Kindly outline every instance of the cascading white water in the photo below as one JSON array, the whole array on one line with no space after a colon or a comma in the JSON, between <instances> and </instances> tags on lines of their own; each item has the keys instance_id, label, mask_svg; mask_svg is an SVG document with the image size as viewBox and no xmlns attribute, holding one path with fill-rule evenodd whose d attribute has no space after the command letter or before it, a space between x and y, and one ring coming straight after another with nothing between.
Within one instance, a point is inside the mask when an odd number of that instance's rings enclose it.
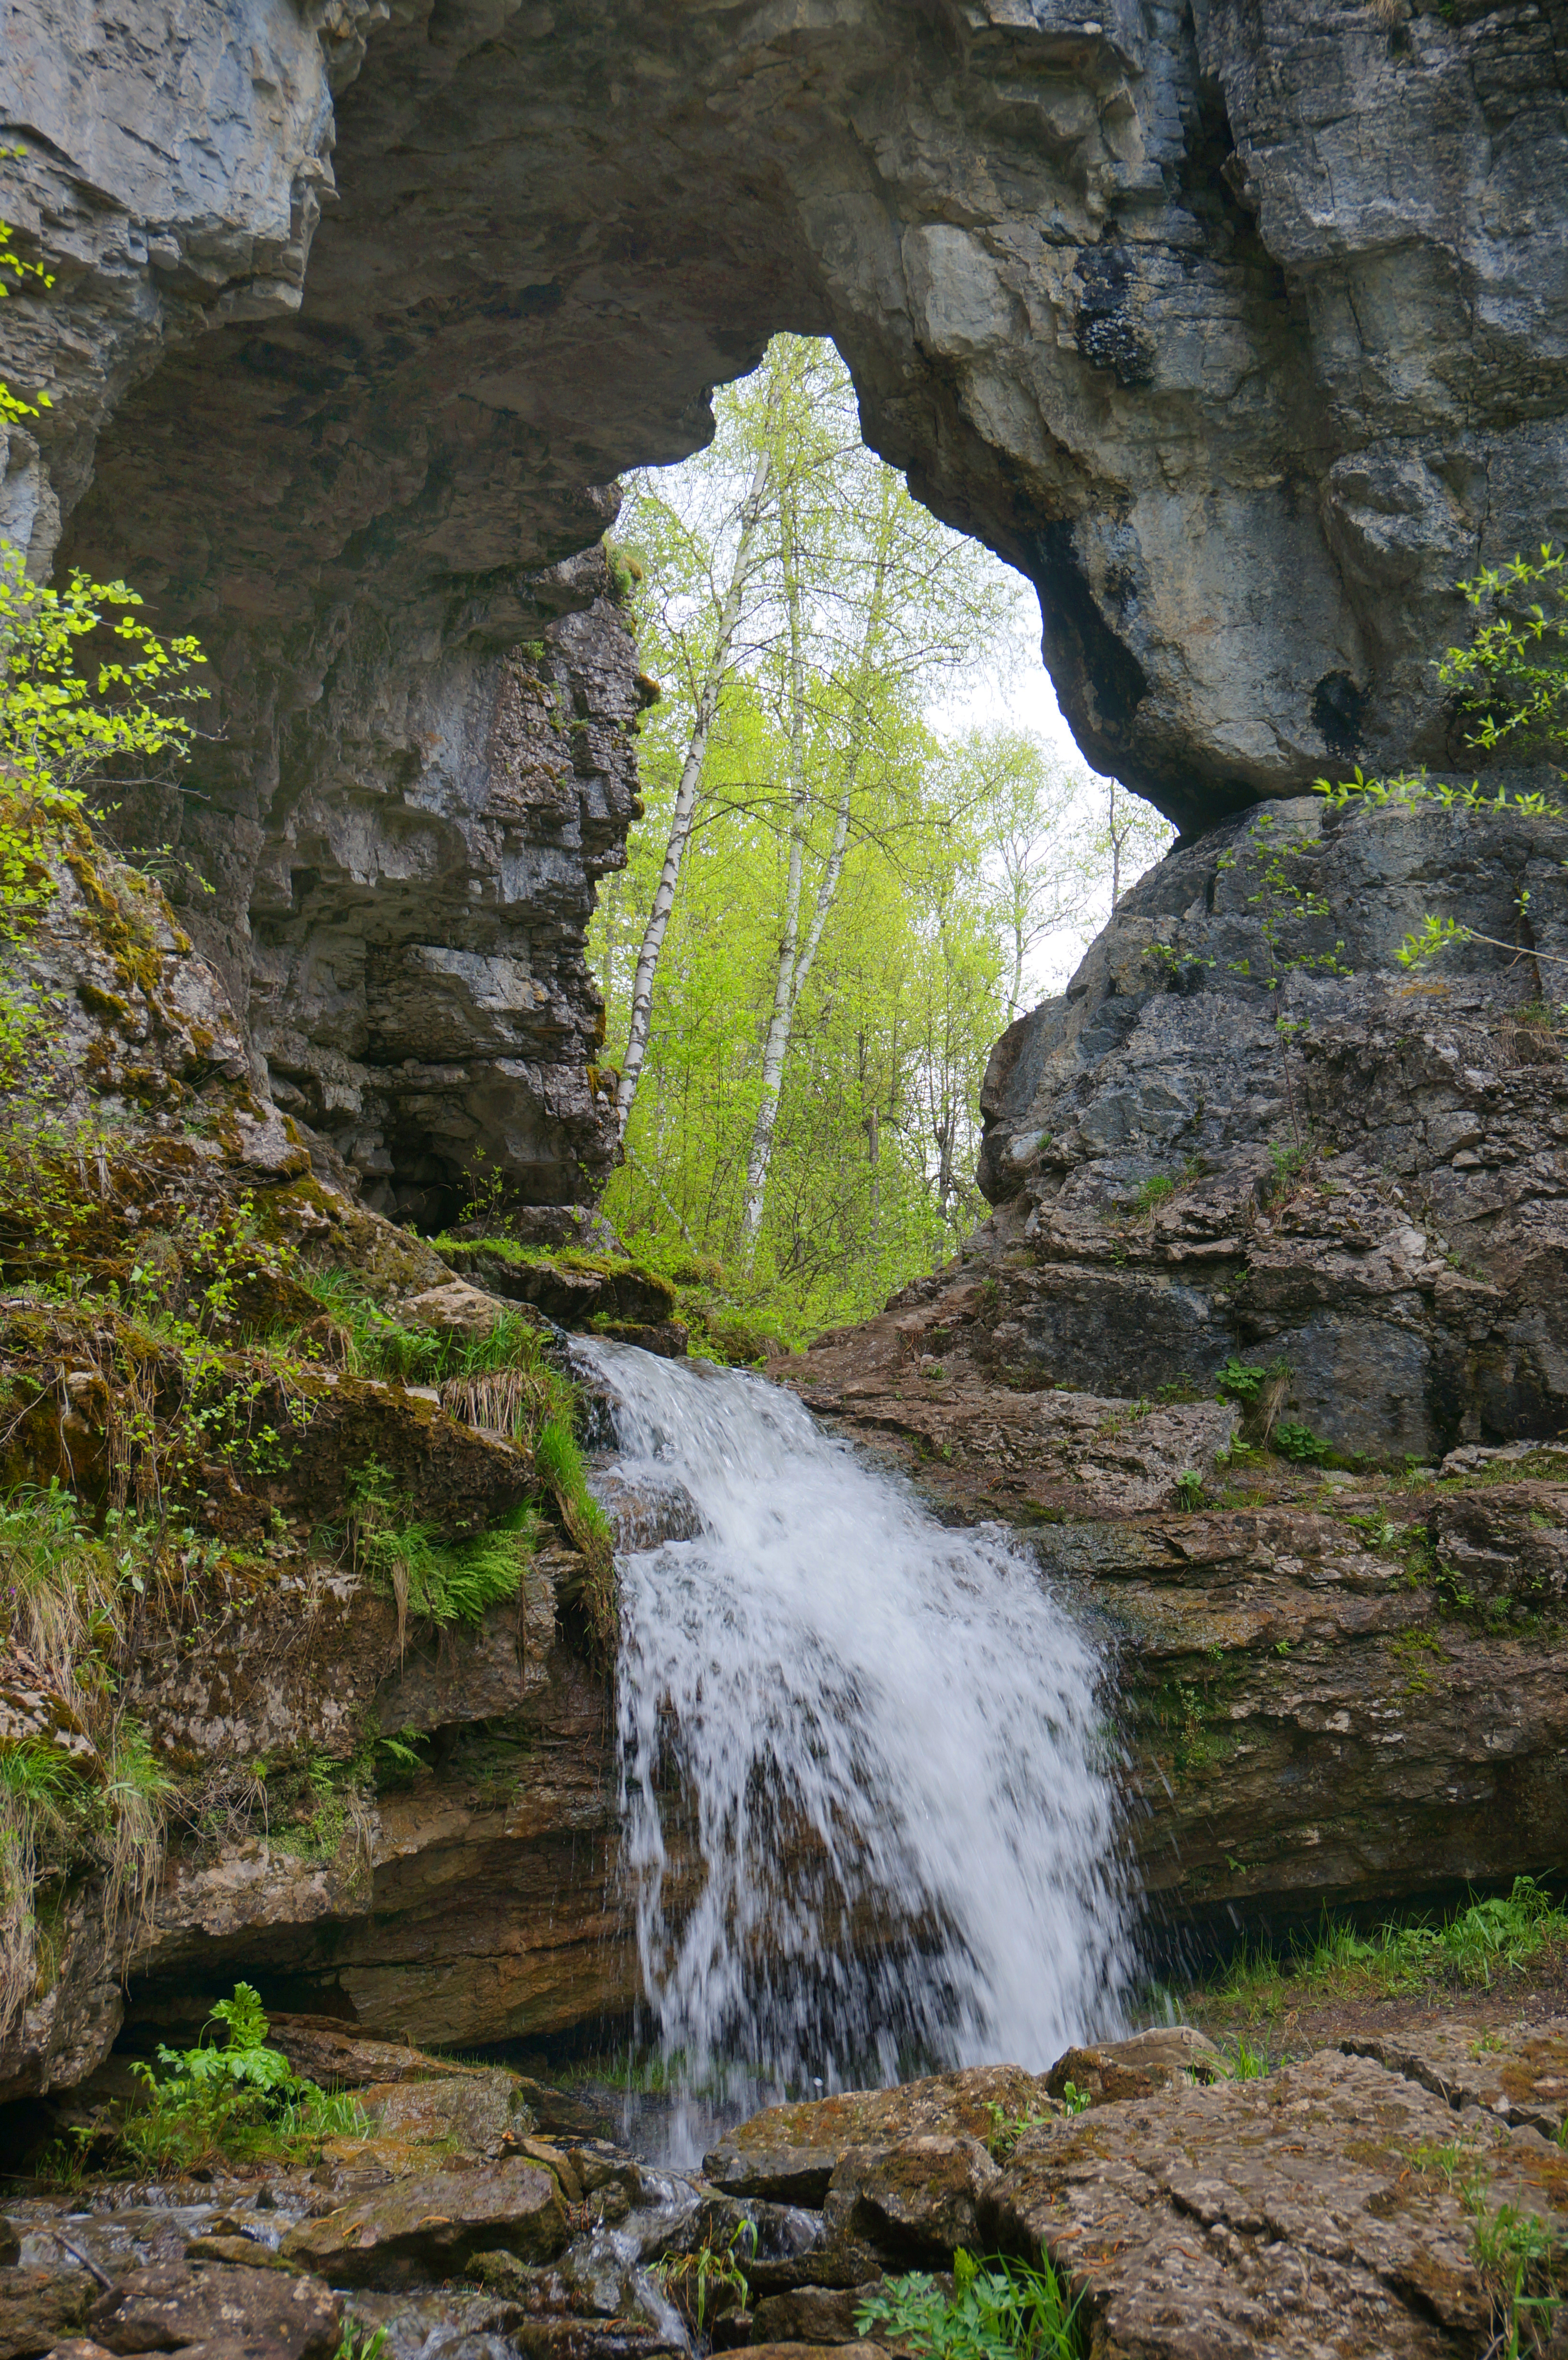
<instances>
[{"instance_id":1,"label":"cascading white water","mask_svg":"<svg viewBox=\"0 0 1568 2360\"><path fill-rule=\"evenodd\" d=\"M618 1681L623 1809L645 1987L666 2048L698 2060L737 2060L782 2083L828 2085L939 2065L1007 2059L1040 2070L1074 2038L1115 2024L1130 1951L1127 1913L1116 1874L1117 1811L1097 1735L1097 1661L1026 1553L996 1528L958 1533L940 1527L907 1490L822 1435L794 1397L754 1376L598 1342L573 1347L610 1399L624 1483L684 1487L701 1520L701 1535L620 1556L623 1630Z\"/></svg>"}]
</instances>

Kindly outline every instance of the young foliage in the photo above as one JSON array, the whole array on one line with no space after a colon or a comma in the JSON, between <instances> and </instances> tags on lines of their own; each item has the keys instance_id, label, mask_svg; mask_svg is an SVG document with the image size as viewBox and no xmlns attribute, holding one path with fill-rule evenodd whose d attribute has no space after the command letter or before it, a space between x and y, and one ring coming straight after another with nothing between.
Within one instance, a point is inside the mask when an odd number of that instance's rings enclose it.
<instances>
[{"instance_id":1,"label":"young foliage","mask_svg":"<svg viewBox=\"0 0 1568 2360\"><path fill-rule=\"evenodd\" d=\"M1007 2257L982 2263L960 2247L953 2256L953 2292L947 2296L929 2275L915 2273L886 2280L882 2290L857 2307L856 2332L863 2336L880 2328L884 2340L907 2351L914 2360L1077 2360L1076 2304L1069 2304L1050 2265L1038 2268Z\"/></svg>"}]
</instances>

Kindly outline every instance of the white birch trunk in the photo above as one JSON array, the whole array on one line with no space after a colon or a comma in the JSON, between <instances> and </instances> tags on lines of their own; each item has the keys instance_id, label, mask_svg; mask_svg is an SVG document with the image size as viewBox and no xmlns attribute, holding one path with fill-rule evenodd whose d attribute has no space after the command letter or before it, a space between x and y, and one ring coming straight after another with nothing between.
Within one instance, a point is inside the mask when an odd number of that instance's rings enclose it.
<instances>
[{"instance_id":1,"label":"white birch trunk","mask_svg":"<svg viewBox=\"0 0 1568 2360\"><path fill-rule=\"evenodd\" d=\"M750 1153L742 1227L743 1253L749 1263L759 1234L785 1061L796 1007L815 957L836 893L845 853L853 792L865 747L871 657L881 628L886 578L887 486L883 485L883 527L861 651L857 705L827 864L820 884L806 943L797 954L803 847L810 798L804 777L804 701L799 625L799 585L791 556L789 575L791 658L791 837L784 930L780 944L773 1007L764 1053L761 1095Z\"/></svg>"},{"instance_id":2,"label":"white birch trunk","mask_svg":"<svg viewBox=\"0 0 1568 2360\"><path fill-rule=\"evenodd\" d=\"M774 999L764 1048L761 1097L749 1155L742 1226L743 1252L748 1262L754 1252L762 1217L768 1168L791 1020L808 801L804 755L805 713L799 560L792 505L787 497L779 508L789 643L790 730L790 833L784 914L776 973Z\"/></svg>"},{"instance_id":3,"label":"white birch trunk","mask_svg":"<svg viewBox=\"0 0 1568 2360\"><path fill-rule=\"evenodd\" d=\"M664 862L645 930L634 977L627 1044L615 1095L618 1142L623 1142L647 1052L654 982L691 825L710 736L729 662L729 654L743 607L752 545L760 519L771 466L771 452L766 446L757 459L752 484L740 513L740 531L732 574L721 611L715 641L700 689L692 729L673 811Z\"/></svg>"}]
</instances>

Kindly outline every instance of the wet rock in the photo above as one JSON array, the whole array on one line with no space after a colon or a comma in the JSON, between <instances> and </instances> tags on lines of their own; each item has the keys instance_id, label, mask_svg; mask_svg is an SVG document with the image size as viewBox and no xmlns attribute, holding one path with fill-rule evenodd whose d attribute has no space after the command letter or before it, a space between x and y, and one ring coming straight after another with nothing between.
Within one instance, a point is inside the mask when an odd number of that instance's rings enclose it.
<instances>
[{"instance_id":1,"label":"wet rock","mask_svg":"<svg viewBox=\"0 0 1568 2360\"><path fill-rule=\"evenodd\" d=\"M53 2348L45 2360L112 2360L105 2347L86 2337L70 2338Z\"/></svg>"},{"instance_id":2,"label":"wet rock","mask_svg":"<svg viewBox=\"0 0 1568 2360\"><path fill-rule=\"evenodd\" d=\"M168 2264L132 2272L94 2304L88 2321L89 2333L113 2353L127 2355L199 2346L251 2360L332 2360L342 2333L343 2307L339 2298L318 2278L293 2275L276 2268Z\"/></svg>"},{"instance_id":3,"label":"wet rock","mask_svg":"<svg viewBox=\"0 0 1568 2360\"><path fill-rule=\"evenodd\" d=\"M84 2325L98 2290L94 2280L84 2271L12 2267L0 2269L0 2360L29 2360L71 2336Z\"/></svg>"},{"instance_id":4,"label":"wet rock","mask_svg":"<svg viewBox=\"0 0 1568 2360\"><path fill-rule=\"evenodd\" d=\"M617 1551L636 1551L653 1548L666 1542L694 1539L702 1532L702 1517L688 1491L677 1480L661 1481L639 1476L634 1481L617 1471L594 1476L591 1488L611 1522Z\"/></svg>"},{"instance_id":5,"label":"wet rock","mask_svg":"<svg viewBox=\"0 0 1568 2360\"><path fill-rule=\"evenodd\" d=\"M504 2162L471 2170L418 2178L289 2231L281 2249L287 2258L348 2286L405 2283L452 2275L478 2253L503 2247L525 2261L548 2261L562 2249L570 2234L566 2211L555 2177L532 2163Z\"/></svg>"},{"instance_id":6,"label":"wet rock","mask_svg":"<svg viewBox=\"0 0 1568 2360\"><path fill-rule=\"evenodd\" d=\"M836 2168L852 2149L885 2147L924 2136L983 2142L996 2127L993 2106L1008 2115L1025 2112L1045 2094L1039 2080L1015 2066L987 2066L920 2080L890 2089L848 2092L818 2101L786 2104L767 2110L730 2133L704 2157L703 2173L713 2185L731 2196L771 2198L791 2204L823 2205Z\"/></svg>"},{"instance_id":7,"label":"wet rock","mask_svg":"<svg viewBox=\"0 0 1568 2360\"><path fill-rule=\"evenodd\" d=\"M958 2245L973 2250L979 2238L982 2212L998 2172L985 2147L975 2137L926 2134L887 2147L850 2149L835 2165L823 2208L827 2252L858 2259L863 2254L888 2271L947 2266Z\"/></svg>"},{"instance_id":8,"label":"wet rock","mask_svg":"<svg viewBox=\"0 0 1568 2360\"><path fill-rule=\"evenodd\" d=\"M1486 2342L1491 2301L1476 2267L1471 2218L1448 2173L1421 2159L1454 2140L1460 2125L1446 2103L1369 2060L1326 2050L1261 2081L1170 2089L1149 2100L1116 2103L1027 2135L996 2183L987 2210L992 2236L1007 2251L1044 2249L1083 2302L1095 2353L1117 2360L1191 2360L1192 2354L1292 2355L1315 2348L1379 2354L1392 2360L1448 2360ZM1553 2162L1531 2180L1530 2158L1482 2141L1474 2153L1486 2197L1544 2215L1554 2204Z\"/></svg>"},{"instance_id":9,"label":"wet rock","mask_svg":"<svg viewBox=\"0 0 1568 2360\"><path fill-rule=\"evenodd\" d=\"M887 2347L874 2342L846 2341L825 2336L818 2343L785 2341L754 2343L749 2349L753 2354L766 2355L766 2360L817 2360L817 2355L832 2352L837 2360L881 2360Z\"/></svg>"},{"instance_id":10,"label":"wet rock","mask_svg":"<svg viewBox=\"0 0 1568 2360\"><path fill-rule=\"evenodd\" d=\"M601 2110L573 2095L521 2075L517 2081L518 2093L531 2114L535 2129L543 2136L572 2141L603 2141L607 2126Z\"/></svg>"},{"instance_id":11,"label":"wet rock","mask_svg":"<svg viewBox=\"0 0 1568 2360\"><path fill-rule=\"evenodd\" d=\"M258 2238L236 2232L228 2234L205 2234L186 2243L183 2258L191 2263L228 2263L248 2267L271 2268L292 2272L296 2267Z\"/></svg>"},{"instance_id":12,"label":"wet rock","mask_svg":"<svg viewBox=\"0 0 1568 2360\"><path fill-rule=\"evenodd\" d=\"M661 2360L661 2355L679 2355L685 2360L689 2348L681 2338L637 2321L528 2317L512 2331L512 2340L526 2360Z\"/></svg>"},{"instance_id":13,"label":"wet rock","mask_svg":"<svg viewBox=\"0 0 1568 2360\"><path fill-rule=\"evenodd\" d=\"M1213 2042L1191 2027L1154 2027L1124 2040L1073 2048L1058 2060L1045 2078L1045 2087L1051 2098L1063 2099L1069 2083L1094 2104L1150 2096L1158 2089L1181 2086L1190 2075L1205 2083L1222 2078L1230 2070Z\"/></svg>"},{"instance_id":14,"label":"wet rock","mask_svg":"<svg viewBox=\"0 0 1568 2360\"><path fill-rule=\"evenodd\" d=\"M859 2339L855 2318L861 2304L879 2290L881 2278L871 2278L851 2289L802 2288L785 2294L771 2296L756 2305L753 2322L755 2342L763 2344L822 2346L855 2344Z\"/></svg>"},{"instance_id":15,"label":"wet rock","mask_svg":"<svg viewBox=\"0 0 1568 2360\"><path fill-rule=\"evenodd\" d=\"M526 2138L528 2118L515 2077L502 2068L481 2069L430 2081L401 2080L395 2083L368 2085L362 2101L374 2118L376 2149L407 2147L417 2169L419 2147L439 2146L455 2157L497 2158L506 2145Z\"/></svg>"}]
</instances>

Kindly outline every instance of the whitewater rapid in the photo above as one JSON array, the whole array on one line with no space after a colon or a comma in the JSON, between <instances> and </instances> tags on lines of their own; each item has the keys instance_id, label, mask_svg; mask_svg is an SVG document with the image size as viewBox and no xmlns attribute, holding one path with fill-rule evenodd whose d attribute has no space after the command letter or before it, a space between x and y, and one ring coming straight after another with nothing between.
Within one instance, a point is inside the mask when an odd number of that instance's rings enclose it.
<instances>
[{"instance_id":1,"label":"whitewater rapid","mask_svg":"<svg viewBox=\"0 0 1568 2360\"><path fill-rule=\"evenodd\" d=\"M1103 1667L1026 1551L996 1527L959 1533L940 1526L908 1490L822 1434L794 1397L754 1376L598 1341L573 1345L586 1375L609 1398L622 1485L687 1494L697 1535L620 1555L622 1632L617 1683L624 1861L633 1888L644 1988L663 2047L694 2071L728 2060L784 2087L837 2086L1001 2059L1040 2070L1076 2038L1117 2027L1131 1955L1128 1906L1119 1872L1118 1814L1096 1699Z\"/></svg>"}]
</instances>

